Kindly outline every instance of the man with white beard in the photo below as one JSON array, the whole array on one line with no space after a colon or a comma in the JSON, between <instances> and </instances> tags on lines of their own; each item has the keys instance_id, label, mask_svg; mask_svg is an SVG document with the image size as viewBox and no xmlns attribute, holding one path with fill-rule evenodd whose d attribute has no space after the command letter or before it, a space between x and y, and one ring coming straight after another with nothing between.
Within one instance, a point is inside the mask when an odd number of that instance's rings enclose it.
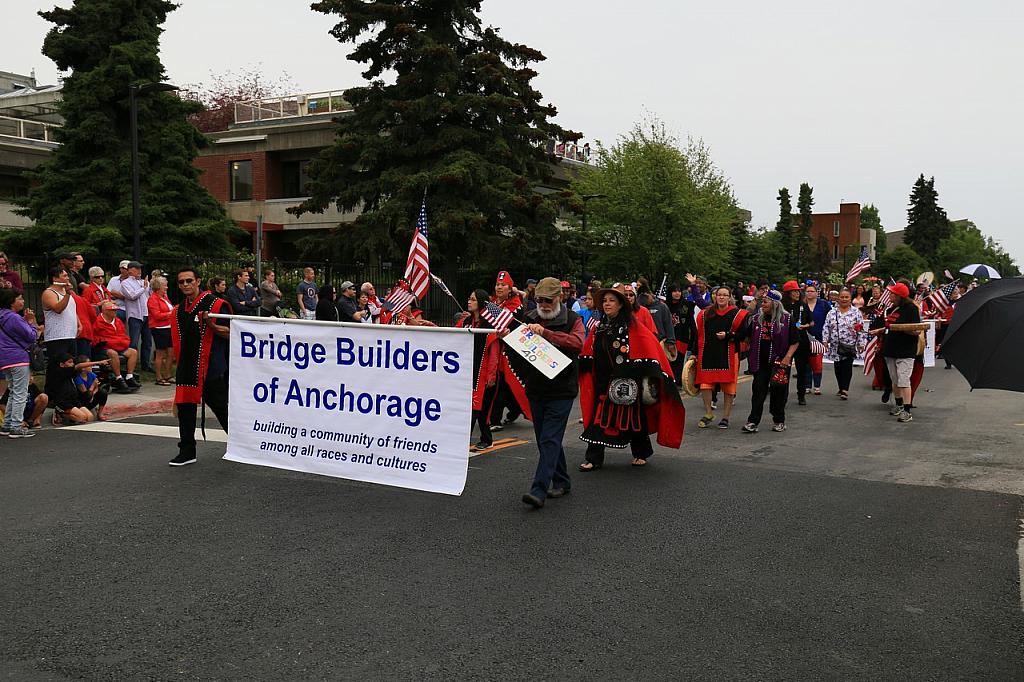
<instances>
[{"instance_id":1,"label":"man with white beard","mask_svg":"<svg viewBox=\"0 0 1024 682\"><path fill-rule=\"evenodd\" d=\"M521 498L524 503L536 509L543 507L546 497L561 497L569 492L571 484L567 471L565 455L562 443L567 422L578 392L578 369L576 359L583 346L584 329L581 317L561 303L562 288L559 280L548 276L538 283L535 292L536 308L525 314L525 327L553 345L572 360L572 364L550 380L531 364L514 352L508 354L511 363L518 376L522 377L529 402L539 451L539 461L530 491Z\"/></svg>"}]
</instances>

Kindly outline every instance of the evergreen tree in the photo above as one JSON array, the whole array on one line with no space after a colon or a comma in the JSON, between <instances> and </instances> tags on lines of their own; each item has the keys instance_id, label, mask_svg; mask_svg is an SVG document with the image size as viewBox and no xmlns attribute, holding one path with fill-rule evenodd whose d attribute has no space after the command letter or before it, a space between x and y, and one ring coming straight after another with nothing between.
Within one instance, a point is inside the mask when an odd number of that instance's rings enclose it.
<instances>
[{"instance_id":1,"label":"evergreen tree","mask_svg":"<svg viewBox=\"0 0 1024 682\"><path fill-rule=\"evenodd\" d=\"M951 227L946 213L938 204L938 195L936 190L934 177L926 179L922 173L915 183L910 198L910 205L908 209L908 220L904 240L917 253L929 261L933 258L940 242L951 235Z\"/></svg>"},{"instance_id":2,"label":"evergreen tree","mask_svg":"<svg viewBox=\"0 0 1024 682\"><path fill-rule=\"evenodd\" d=\"M780 204L780 216L775 229L779 234L779 240L781 243L784 260L784 264L787 269L791 268L794 260L793 253L793 244L794 240L793 229L793 221L791 197L788 188L784 187L780 189L777 197Z\"/></svg>"},{"instance_id":3,"label":"evergreen tree","mask_svg":"<svg viewBox=\"0 0 1024 682\"><path fill-rule=\"evenodd\" d=\"M91 254L119 255L127 252L132 242L129 86L163 81L165 74L159 58L159 39L166 16L177 6L165 0L76 0L72 6L39 13L54 25L43 43L43 52L69 75L64 79L59 109L65 123L55 134L61 144L30 177L38 184L24 203L22 213L36 221L34 227L8 234L7 246L18 253L41 253L72 248ZM185 118L199 106L165 92L146 92L138 96L141 227L143 252L158 258L185 254L210 255L230 251L228 237L235 229L222 208L198 182L199 171L191 163L205 139Z\"/></svg>"},{"instance_id":4,"label":"evergreen tree","mask_svg":"<svg viewBox=\"0 0 1024 682\"><path fill-rule=\"evenodd\" d=\"M872 204L868 204L861 209L861 229L873 229L876 233L876 256L880 257L886 250L886 233L881 223L878 208Z\"/></svg>"},{"instance_id":5,"label":"evergreen tree","mask_svg":"<svg viewBox=\"0 0 1024 682\"><path fill-rule=\"evenodd\" d=\"M811 236L811 229L813 224L812 209L814 203L813 194L813 188L807 183L801 183L798 198L798 209L800 216L800 222L794 238L794 250L796 258L795 271L800 272L809 271L815 255L812 251L813 247Z\"/></svg>"},{"instance_id":6,"label":"evergreen tree","mask_svg":"<svg viewBox=\"0 0 1024 682\"><path fill-rule=\"evenodd\" d=\"M333 203L346 210L362 209L359 218L331 241L359 258L380 255L405 256L418 210L426 192L432 262L460 256L479 263L492 262L503 252L519 258L549 258L559 237L554 225L560 197L535 193L534 188L553 174L555 159L547 143L580 138L550 122L556 111L531 84L537 73L530 65L545 58L538 50L503 39L495 28L483 26L479 17L480 0L380 0L370 3L353 0L322 0L311 5L316 11L341 17L331 32L339 41L356 45L347 59L367 65L363 74L371 83L343 93L355 111L339 120L336 142L309 165L309 199L294 212L321 212ZM385 74L395 74L394 82L385 81Z\"/></svg>"}]
</instances>

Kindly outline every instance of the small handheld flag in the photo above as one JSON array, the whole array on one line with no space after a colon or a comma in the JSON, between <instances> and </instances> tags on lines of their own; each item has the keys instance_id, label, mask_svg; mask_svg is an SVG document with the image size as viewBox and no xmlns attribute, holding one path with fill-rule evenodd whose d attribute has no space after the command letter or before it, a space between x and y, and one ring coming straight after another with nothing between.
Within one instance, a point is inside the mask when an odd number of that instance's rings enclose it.
<instances>
[{"instance_id":1,"label":"small handheld flag","mask_svg":"<svg viewBox=\"0 0 1024 682\"><path fill-rule=\"evenodd\" d=\"M514 319L512 312L493 303L488 302L484 308L480 311L481 316L496 330L500 332L505 331Z\"/></svg>"}]
</instances>

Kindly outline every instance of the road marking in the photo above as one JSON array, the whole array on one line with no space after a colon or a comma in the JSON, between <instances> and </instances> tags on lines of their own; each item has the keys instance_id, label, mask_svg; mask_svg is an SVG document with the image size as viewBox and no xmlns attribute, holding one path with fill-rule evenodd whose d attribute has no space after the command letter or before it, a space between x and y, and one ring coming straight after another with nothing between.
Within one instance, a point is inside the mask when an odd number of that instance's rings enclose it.
<instances>
[{"instance_id":1,"label":"road marking","mask_svg":"<svg viewBox=\"0 0 1024 682\"><path fill-rule=\"evenodd\" d=\"M486 450L479 452L471 451L469 454L470 458L489 453L499 450L518 446L524 444L531 442L530 441L513 437L508 437L495 440L492 447Z\"/></svg>"},{"instance_id":2,"label":"road marking","mask_svg":"<svg viewBox=\"0 0 1024 682\"><path fill-rule=\"evenodd\" d=\"M64 428L68 430L133 435L149 436L178 439L179 433L177 426L171 426L116 422L96 422ZM227 443L227 434L218 428L206 428L207 441Z\"/></svg>"}]
</instances>

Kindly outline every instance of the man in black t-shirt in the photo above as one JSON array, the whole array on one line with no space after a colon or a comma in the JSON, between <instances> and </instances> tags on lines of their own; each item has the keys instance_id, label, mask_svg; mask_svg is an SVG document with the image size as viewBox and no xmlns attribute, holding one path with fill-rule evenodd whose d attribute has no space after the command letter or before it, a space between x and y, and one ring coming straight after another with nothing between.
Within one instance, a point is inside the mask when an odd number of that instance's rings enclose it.
<instances>
[{"instance_id":1,"label":"man in black t-shirt","mask_svg":"<svg viewBox=\"0 0 1024 682\"><path fill-rule=\"evenodd\" d=\"M920 310L913 302L909 288L904 283L897 283L887 288L892 295L894 305L885 317L885 333L882 345L882 354L885 359L893 385L893 390L896 397L896 406L890 413L902 423L912 422L911 407L912 400L911 379L921 331L897 331L892 329L893 324L915 324L921 322Z\"/></svg>"}]
</instances>

